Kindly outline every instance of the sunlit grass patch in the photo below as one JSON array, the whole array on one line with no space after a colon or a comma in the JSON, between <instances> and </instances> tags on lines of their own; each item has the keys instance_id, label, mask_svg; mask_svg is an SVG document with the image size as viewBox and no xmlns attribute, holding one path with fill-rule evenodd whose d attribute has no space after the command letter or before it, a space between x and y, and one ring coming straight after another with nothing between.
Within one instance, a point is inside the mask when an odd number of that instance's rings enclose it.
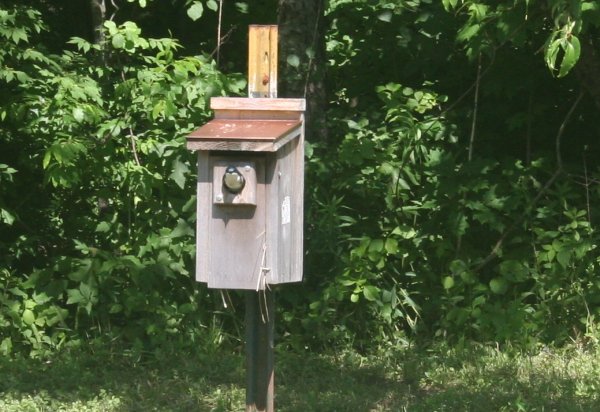
<instances>
[{"instance_id":1,"label":"sunlit grass patch","mask_svg":"<svg viewBox=\"0 0 600 412\"><path fill-rule=\"evenodd\" d=\"M276 410L285 412L332 411L592 411L600 410L600 351L573 346L562 349L544 349L532 354L486 346L454 348L439 345L433 348L388 350L366 355L349 350L321 354L276 351ZM208 354L182 352L159 356L138 356L114 350L62 353L48 360L15 359L0 359L0 411L82 411L86 412L141 411L243 411L245 406L244 354L224 350Z\"/></svg>"}]
</instances>

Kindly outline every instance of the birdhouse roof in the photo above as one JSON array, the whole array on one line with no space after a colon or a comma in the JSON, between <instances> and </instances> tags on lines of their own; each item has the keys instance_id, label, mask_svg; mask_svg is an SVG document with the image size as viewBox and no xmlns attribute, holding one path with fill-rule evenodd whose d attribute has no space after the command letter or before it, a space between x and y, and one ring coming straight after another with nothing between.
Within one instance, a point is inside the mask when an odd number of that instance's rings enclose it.
<instances>
[{"instance_id":1,"label":"birdhouse roof","mask_svg":"<svg viewBox=\"0 0 600 412\"><path fill-rule=\"evenodd\" d=\"M215 118L191 133L187 137L187 148L193 150L223 150L246 151L275 151L302 133L302 116L305 104L303 99L274 99L252 98L213 98L210 105L215 111Z\"/></svg>"}]
</instances>

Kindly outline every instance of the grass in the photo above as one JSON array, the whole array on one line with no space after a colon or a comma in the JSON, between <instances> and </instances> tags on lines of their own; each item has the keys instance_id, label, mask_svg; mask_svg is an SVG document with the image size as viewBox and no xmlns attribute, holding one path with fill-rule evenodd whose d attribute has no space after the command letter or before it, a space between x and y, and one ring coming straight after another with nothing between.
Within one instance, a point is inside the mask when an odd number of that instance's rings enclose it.
<instances>
[{"instance_id":1,"label":"grass","mask_svg":"<svg viewBox=\"0 0 600 412\"><path fill-rule=\"evenodd\" d=\"M501 351L494 348L473 346L467 349L450 349L443 347L427 350L403 350L364 356L348 351L335 354L295 353L278 352L276 362L276 407L281 412L332 411L594 411L600 410L600 350L581 349L575 346L558 350L543 350L531 356L510 350ZM59 354L50 360L0 359L0 411L71 411L75 412L152 411L244 411L244 355L235 353L181 354L143 361L131 355L105 350L99 351L80 351Z\"/></svg>"}]
</instances>

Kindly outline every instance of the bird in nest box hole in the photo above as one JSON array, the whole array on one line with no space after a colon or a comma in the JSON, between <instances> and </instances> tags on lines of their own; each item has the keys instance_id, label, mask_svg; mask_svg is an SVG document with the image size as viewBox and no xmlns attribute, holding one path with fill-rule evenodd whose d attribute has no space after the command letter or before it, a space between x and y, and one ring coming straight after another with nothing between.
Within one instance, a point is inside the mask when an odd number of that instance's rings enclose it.
<instances>
[{"instance_id":1,"label":"bird in nest box hole","mask_svg":"<svg viewBox=\"0 0 600 412\"><path fill-rule=\"evenodd\" d=\"M236 167L232 166L228 166L225 171L223 178L223 184L227 190L231 193L236 194L241 192L244 187L245 183L245 179L243 175L239 171Z\"/></svg>"}]
</instances>

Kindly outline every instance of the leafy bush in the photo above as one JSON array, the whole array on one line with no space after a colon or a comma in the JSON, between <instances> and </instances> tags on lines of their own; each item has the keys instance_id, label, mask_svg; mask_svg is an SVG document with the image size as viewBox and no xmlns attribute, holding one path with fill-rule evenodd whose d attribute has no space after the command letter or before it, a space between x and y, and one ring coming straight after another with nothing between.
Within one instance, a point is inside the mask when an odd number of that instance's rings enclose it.
<instances>
[{"instance_id":1,"label":"leafy bush","mask_svg":"<svg viewBox=\"0 0 600 412\"><path fill-rule=\"evenodd\" d=\"M364 350L377 345L397 345L412 337L506 342L526 346L541 342L596 339L594 325L598 318L597 245L600 240L590 220L597 212L594 201L597 166L588 156L598 148L585 129L596 115L594 105L578 106L570 101L572 83L556 83L541 64L533 63L535 39L544 37L537 20L530 23L528 37L507 38L495 30L524 24L512 20L523 8L498 9L483 18L486 25L477 36L466 38L463 31L476 24L476 2L468 2L469 21L449 20L439 4L425 1L402 5L336 3L328 13L333 25L328 38L334 99L330 114L331 143L314 142L309 151L308 282L313 285L307 318L297 310L287 311L285 319L302 329L310 342L350 342ZM579 113L579 120L569 123L570 116L556 118L556 106L564 101ZM462 99L478 89L486 106L483 110ZM493 54L488 67L472 71L479 52ZM527 158L517 152L517 145L526 145L516 137L534 133L539 138L528 137ZM569 61L563 60L560 77L567 75ZM569 136L569 147L559 145L564 133ZM449 107L439 90L451 96ZM448 40L456 32L457 43ZM529 102L519 97L529 93Z\"/></svg>"},{"instance_id":2,"label":"leafy bush","mask_svg":"<svg viewBox=\"0 0 600 412\"><path fill-rule=\"evenodd\" d=\"M74 332L93 337L105 332L139 342L162 341L176 334L181 341L193 341L197 327L211 323L211 313L195 309L210 296L194 282L189 272L194 258L195 187L194 182L195 157L184 146L184 135L208 118L207 100L213 95L238 93L245 84L238 76L222 76L207 57L178 57L180 46L173 38L146 39L132 21L118 26L109 20L105 25L105 44L92 44L78 37L69 42L77 48L58 56L42 53L31 39L23 34L43 28L36 11L20 8L3 15L13 25L6 37L10 46L1 75L3 88L11 90L12 98L2 106L3 128L7 134L4 154L11 167L3 165L3 180L19 170L4 201L9 207L1 209L6 224L11 208L20 211L11 229L4 227L0 234L2 251L14 258L5 264L0 309L4 353L17 345L31 348L33 355L47 348L60 347Z\"/></svg>"}]
</instances>

